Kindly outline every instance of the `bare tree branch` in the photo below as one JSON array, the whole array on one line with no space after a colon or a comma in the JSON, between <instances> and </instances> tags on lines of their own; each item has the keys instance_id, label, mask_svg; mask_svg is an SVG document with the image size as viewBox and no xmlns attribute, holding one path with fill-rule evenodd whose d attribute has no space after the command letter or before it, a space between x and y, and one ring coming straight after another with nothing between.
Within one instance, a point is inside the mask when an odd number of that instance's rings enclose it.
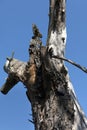
<instances>
[{"instance_id":1,"label":"bare tree branch","mask_svg":"<svg viewBox=\"0 0 87 130\"><path fill-rule=\"evenodd\" d=\"M82 67L82 66L76 63L71 60L68 59L64 57L54 56L51 57L54 58L55 58L63 60L68 62L73 65L77 67L86 73L87 73L87 71L86 67Z\"/></svg>"}]
</instances>

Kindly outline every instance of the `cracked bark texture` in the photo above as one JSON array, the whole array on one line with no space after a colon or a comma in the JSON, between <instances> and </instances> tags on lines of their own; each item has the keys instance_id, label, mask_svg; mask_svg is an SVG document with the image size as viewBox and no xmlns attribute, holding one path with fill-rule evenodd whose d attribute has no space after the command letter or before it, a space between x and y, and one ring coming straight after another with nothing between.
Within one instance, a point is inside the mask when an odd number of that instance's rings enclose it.
<instances>
[{"instance_id":1,"label":"cracked bark texture","mask_svg":"<svg viewBox=\"0 0 87 130\"><path fill-rule=\"evenodd\" d=\"M33 32L34 36L32 38L30 42L29 51L29 61L26 63L13 58L13 59L9 58L6 63L4 67L4 70L8 73L8 77L5 83L1 89L2 94L7 94L10 89L16 84L20 81L25 85L27 89L26 94L28 98L28 99L31 103L32 109L32 119L35 126L35 130L87 130L87 120L78 102L72 85L69 78L68 71L64 64L63 60L59 59L51 58L56 55L60 57L64 57L64 53L66 45L66 40L67 36L66 31L66 1L64 0L50 0L49 13L49 21L48 32L47 43L45 47L42 44L41 40L42 36L38 29L36 25L33 25Z\"/></svg>"}]
</instances>

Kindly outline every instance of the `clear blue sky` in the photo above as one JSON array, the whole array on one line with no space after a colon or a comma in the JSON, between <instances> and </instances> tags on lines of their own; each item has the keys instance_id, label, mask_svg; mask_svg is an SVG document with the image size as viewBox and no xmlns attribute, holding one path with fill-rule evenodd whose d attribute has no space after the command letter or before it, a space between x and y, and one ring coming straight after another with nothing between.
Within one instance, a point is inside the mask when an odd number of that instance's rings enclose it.
<instances>
[{"instance_id":1,"label":"clear blue sky","mask_svg":"<svg viewBox=\"0 0 87 130\"><path fill-rule=\"evenodd\" d=\"M11 56L12 51L15 51L15 58L20 59L18 60L26 61L29 59L28 54L28 50L29 42L32 36L32 28L31 30L32 23L36 23L38 26L43 35L43 42L45 45L46 41L47 32L48 20L48 14L49 10L48 3L49 5L49 0L37 0L39 1L33 0L0 0L0 86L2 86L5 81L7 74L4 72L3 67L4 64L7 56ZM86 44L87 38L87 6L87 0L82 1L76 0L71 1L67 0L67 32L68 34L66 52L66 57L72 59L78 63L82 65L87 67L87 42ZM17 129L26 130L33 130L34 128L32 124L28 122L28 119L31 119L31 109L29 101L28 102L25 92L24 86L20 83L17 85L5 96L0 93L0 130L19 130ZM85 112L86 116L87 114L87 74L84 73L73 66L67 63L67 67L68 67L71 79L72 82L77 96L82 107Z\"/></svg>"}]
</instances>

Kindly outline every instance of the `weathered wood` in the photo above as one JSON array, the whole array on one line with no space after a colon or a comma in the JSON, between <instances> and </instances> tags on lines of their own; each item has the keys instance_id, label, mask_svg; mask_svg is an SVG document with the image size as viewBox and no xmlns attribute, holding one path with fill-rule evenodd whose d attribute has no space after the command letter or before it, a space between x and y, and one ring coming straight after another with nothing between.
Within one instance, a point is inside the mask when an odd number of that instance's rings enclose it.
<instances>
[{"instance_id":1,"label":"weathered wood","mask_svg":"<svg viewBox=\"0 0 87 130\"><path fill-rule=\"evenodd\" d=\"M23 82L25 79L24 80L25 76L24 78L24 73L27 63L25 62L23 62L13 58L11 59L12 58L7 58L6 62L4 66L4 70L7 74L8 72L8 79L7 77L6 81L0 90L3 94L7 94L19 81Z\"/></svg>"},{"instance_id":2,"label":"weathered wood","mask_svg":"<svg viewBox=\"0 0 87 130\"><path fill-rule=\"evenodd\" d=\"M87 130L87 120L78 102L72 85L69 78L68 71L64 64L64 61L60 58L52 58L52 56L63 57L64 57L64 53L66 44L66 40L67 36L66 31L66 1L64 0L50 0L49 15L49 20L48 35L46 47L42 46L42 40L41 42L42 35L36 25L32 26L34 35L31 40L30 42L29 51L29 62L25 63L13 58L9 61L9 59L8 58L4 68L7 73L8 73L8 77L5 84L4 85L1 89L1 92L5 94L18 82L20 81L25 85L27 89L26 94L28 98L28 99L31 103L32 109L32 114L33 122L35 126L35 130Z\"/></svg>"}]
</instances>

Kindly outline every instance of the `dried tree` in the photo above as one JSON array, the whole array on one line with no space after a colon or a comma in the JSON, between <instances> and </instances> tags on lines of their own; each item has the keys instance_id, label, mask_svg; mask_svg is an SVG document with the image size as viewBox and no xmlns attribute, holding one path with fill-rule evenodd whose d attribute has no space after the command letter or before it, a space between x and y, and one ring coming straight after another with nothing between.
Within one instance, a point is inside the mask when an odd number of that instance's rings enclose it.
<instances>
[{"instance_id":1,"label":"dried tree","mask_svg":"<svg viewBox=\"0 0 87 130\"><path fill-rule=\"evenodd\" d=\"M28 98L28 99L31 103L32 108L32 112L33 122L35 126L35 130L87 130L87 120L78 102L72 85L69 78L68 71L64 64L64 60L68 61L73 63L65 58L64 59L64 54L66 43L66 36L67 38L66 29L66 0L50 0L49 11L49 20L48 35L47 42L46 46L43 46L41 41L42 35L36 25L32 25L33 32L33 36L30 42L29 51L29 61L26 63L23 62L13 58L7 58L6 65L5 63L4 70L8 73L8 77L5 83L1 89L2 94L7 94L10 89L16 84L20 81L25 85L27 89L26 94ZM78 65L76 66L80 68L82 68Z\"/></svg>"}]
</instances>

